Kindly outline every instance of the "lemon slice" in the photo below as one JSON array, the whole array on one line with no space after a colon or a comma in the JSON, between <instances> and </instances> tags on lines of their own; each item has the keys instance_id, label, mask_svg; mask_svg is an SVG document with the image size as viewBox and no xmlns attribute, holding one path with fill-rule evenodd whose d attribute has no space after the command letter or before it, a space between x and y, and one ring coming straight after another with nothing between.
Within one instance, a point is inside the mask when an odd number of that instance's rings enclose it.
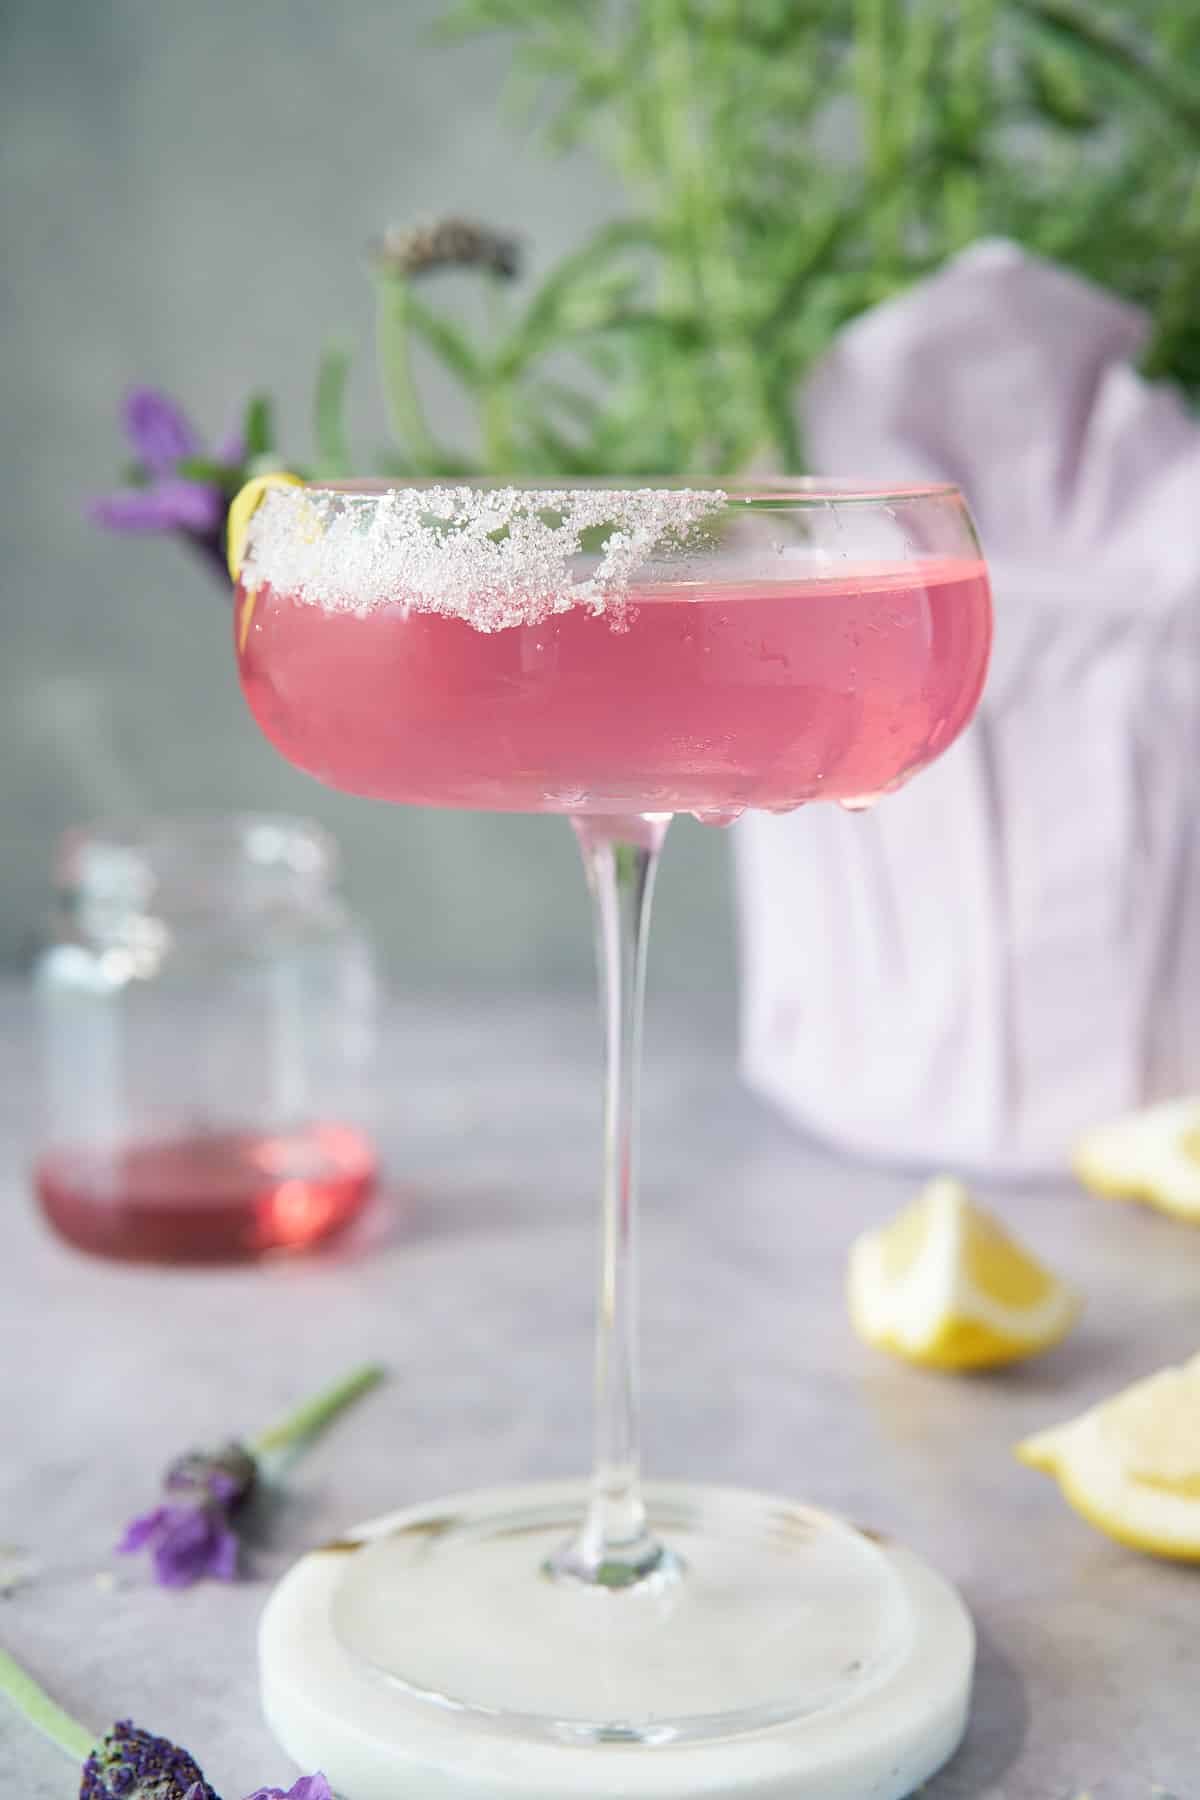
<instances>
[{"instance_id":1,"label":"lemon slice","mask_svg":"<svg viewBox=\"0 0 1200 1800\"><path fill-rule=\"evenodd\" d=\"M851 1249L847 1296L853 1324L865 1341L919 1364L949 1370L980 1368L1018 1360L1051 1346L1068 1332L1082 1308L1079 1297L1051 1274L972 1201L965 1186L954 1179L936 1179L886 1227L860 1237Z\"/></svg>"},{"instance_id":2,"label":"lemon slice","mask_svg":"<svg viewBox=\"0 0 1200 1800\"><path fill-rule=\"evenodd\" d=\"M1182 1367L1169 1368L1139 1382L1073 1420L1032 1437L1017 1446L1016 1455L1028 1465L1056 1477L1067 1502L1084 1518L1115 1540L1148 1553L1178 1560L1200 1562L1200 1355Z\"/></svg>"},{"instance_id":3,"label":"lemon slice","mask_svg":"<svg viewBox=\"0 0 1200 1800\"><path fill-rule=\"evenodd\" d=\"M1086 1186L1110 1197L1140 1200L1182 1219L1200 1222L1200 1099L1191 1098L1164 1103L1122 1117L1085 1135L1077 1144L1073 1160L1074 1171Z\"/></svg>"},{"instance_id":4,"label":"lemon slice","mask_svg":"<svg viewBox=\"0 0 1200 1800\"><path fill-rule=\"evenodd\" d=\"M281 470L255 476L245 483L231 502L227 515L226 530L227 561L231 577L235 583L239 580L250 520L266 493L274 488L303 485L299 477L287 471Z\"/></svg>"},{"instance_id":5,"label":"lemon slice","mask_svg":"<svg viewBox=\"0 0 1200 1800\"><path fill-rule=\"evenodd\" d=\"M231 502L226 520L226 539L227 561L231 577L235 584L239 581L251 517L267 492L274 488L303 485L299 477L287 471L279 470L256 476L245 483ZM238 626L238 651L244 652L254 610L257 590L248 587L244 594L241 617Z\"/></svg>"}]
</instances>

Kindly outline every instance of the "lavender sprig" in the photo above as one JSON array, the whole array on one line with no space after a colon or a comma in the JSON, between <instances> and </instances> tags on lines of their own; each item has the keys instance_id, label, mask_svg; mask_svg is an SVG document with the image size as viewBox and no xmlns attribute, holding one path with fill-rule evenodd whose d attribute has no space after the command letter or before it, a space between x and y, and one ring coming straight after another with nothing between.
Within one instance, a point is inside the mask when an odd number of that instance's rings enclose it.
<instances>
[{"instance_id":1,"label":"lavender sprig","mask_svg":"<svg viewBox=\"0 0 1200 1800\"><path fill-rule=\"evenodd\" d=\"M84 1763L79 1800L220 1800L191 1755L165 1738L156 1737L127 1721L118 1721L90 1753Z\"/></svg>"},{"instance_id":2,"label":"lavender sprig","mask_svg":"<svg viewBox=\"0 0 1200 1800\"><path fill-rule=\"evenodd\" d=\"M258 1482L261 1458L304 1448L344 1410L384 1378L382 1366L368 1363L307 1401L245 1445L235 1441L216 1451L191 1451L171 1462L163 1477L164 1499L152 1509L131 1520L117 1548L121 1553L152 1552L155 1580L169 1588L185 1588L206 1577L232 1582L237 1576L240 1550L238 1521Z\"/></svg>"},{"instance_id":3,"label":"lavender sprig","mask_svg":"<svg viewBox=\"0 0 1200 1800\"><path fill-rule=\"evenodd\" d=\"M162 391L144 385L128 392L122 410L123 428L134 457L127 488L92 500L87 510L91 521L111 531L128 534L170 534L181 538L224 574L224 536L228 489L236 490L248 452L245 429L232 432L218 448L210 465L202 465L200 438L180 406ZM194 473L203 466L204 479Z\"/></svg>"},{"instance_id":4,"label":"lavender sprig","mask_svg":"<svg viewBox=\"0 0 1200 1800\"><path fill-rule=\"evenodd\" d=\"M116 1723L98 1741L80 1723L65 1713L9 1653L0 1648L0 1688L24 1718L82 1766L79 1800L220 1800L189 1752L124 1720ZM246 1800L334 1800L326 1777L320 1772L300 1778L288 1789L258 1788Z\"/></svg>"}]
</instances>

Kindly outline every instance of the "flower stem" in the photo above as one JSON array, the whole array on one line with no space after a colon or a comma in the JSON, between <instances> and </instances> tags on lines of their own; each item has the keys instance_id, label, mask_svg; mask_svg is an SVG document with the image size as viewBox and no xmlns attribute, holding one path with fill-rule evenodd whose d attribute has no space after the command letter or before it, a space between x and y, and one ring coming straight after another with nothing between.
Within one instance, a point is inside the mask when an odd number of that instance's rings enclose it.
<instances>
[{"instance_id":1,"label":"flower stem","mask_svg":"<svg viewBox=\"0 0 1200 1800\"><path fill-rule=\"evenodd\" d=\"M403 279L380 277L378 281L377 343L380 374L392 431L401 449L421 473L437 468L438 448L425 415L411 363L408 284Z\"/></svg>"},{"instance_id":2,"label":"flower stem","mask_svg":"<svg viewBox=\"0 0 1200 1800\"><path fill-rule=\"evenodd\" d=\"M369 1363L360 1366L337 1383L305 1402L251 1440L249 1447L256 1455L295 1447L306 1443L319 1434L345 1409L381 1382L386 1372L381 1364Z\"/></svg>"},{"instance_id":3,"label":"flower stem","mask_svg":"<svg viewBox=\"0 0 1200 1800\"><path fill-rule=\"evenodd\" d=\"M83 1763L94 1749L96 1740L84 1727L62 1710L27 1672L0 1646L0 1691L27 1720L55 1744L79 1763Z\"/></svg>"}]
</instances>

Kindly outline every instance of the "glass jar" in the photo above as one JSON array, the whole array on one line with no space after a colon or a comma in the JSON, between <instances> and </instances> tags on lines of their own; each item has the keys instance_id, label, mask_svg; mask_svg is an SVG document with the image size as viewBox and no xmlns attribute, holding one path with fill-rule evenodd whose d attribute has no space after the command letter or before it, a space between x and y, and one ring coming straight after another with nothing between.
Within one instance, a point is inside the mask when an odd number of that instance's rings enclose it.
<instances>
[{"instance_id":1,"label":"glass jar","mask_svg":"<svg viewBox=\"0 0 1200 1800\"><path fill-rule=\"evenodd\" d=\"M335 891L336 853L332 840L310 823L284 817L235 815L71 832L59 847L53 937L36 966L35 990L44 1061L45 1117L33 1181L43 1212L61 1234L86 1250L110 1256L168 1261L233 1259L307 1246L346 1225L361 1210L375 1177L375 1153L362 1124L376 990L368 943Z\"/></svg>"}]
</instances>

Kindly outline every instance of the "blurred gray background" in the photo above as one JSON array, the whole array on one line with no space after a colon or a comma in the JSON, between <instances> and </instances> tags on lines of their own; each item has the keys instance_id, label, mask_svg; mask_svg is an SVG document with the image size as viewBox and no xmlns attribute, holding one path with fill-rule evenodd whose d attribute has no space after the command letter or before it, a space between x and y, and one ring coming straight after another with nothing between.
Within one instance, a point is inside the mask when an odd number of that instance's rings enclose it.
<instances>
[{"instance_id":1,"label":"blurred gray background","mask_svg":"<svg viewBox=\"0 0 1200 1800\"><path fill-rule=\"evenodd\" d=\"M590 934L570 830L562 821L389 809L323 791L278 760L244 714L235 679L226 599L208 572L171 541L107 537L82 519L88 494L119 485L119 400L131 382L150 381L176 393L211 439L225 431L255 387L277 396L284 444L307 455L312 379L321 342L340 333L356 346L350 417L364 452L384 440L371 363L372 296L362 249L386 225L451 210L519 231L536 270L623 205L606 172L582 156L555 161L504 110L509 51L501 39L448 48L430 42L443 6L433 0L205 0L0 0L0 303L4 322L0 577L4 584L4 652L0 677L0 958L25 959L41 927L53 841L62 827L99 815L260 806L309 813L333 829L344 848L347 890L377 936L397 986L573 984L591 980ZM660 888L652 985L730 988L733 968L727 840L684 820L673 831Z\"/></svg>"}]
</instances>

